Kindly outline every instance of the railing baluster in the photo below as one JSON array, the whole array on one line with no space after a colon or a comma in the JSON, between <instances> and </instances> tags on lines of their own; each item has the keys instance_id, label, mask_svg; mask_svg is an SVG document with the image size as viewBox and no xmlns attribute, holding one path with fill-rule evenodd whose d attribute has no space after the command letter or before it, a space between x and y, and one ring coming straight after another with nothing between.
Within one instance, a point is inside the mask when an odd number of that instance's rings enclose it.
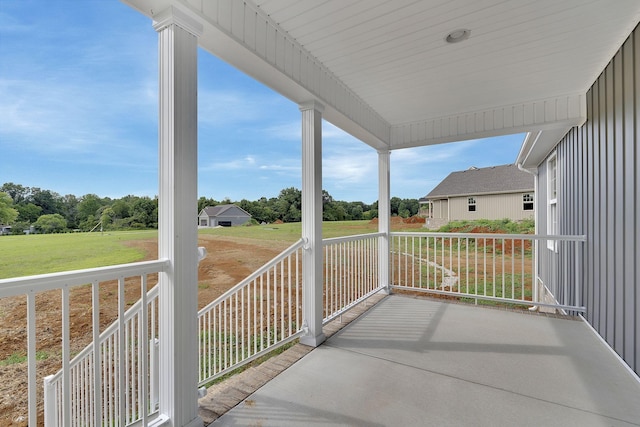
<instances>
[{"instance_id":1,"label":"railing baluster","mask_svg":"<svg viewBox=\"0 0 640 427\"><path fill-rule=\"evenodd\" d=\"M515 252L516 248L515 247L515 240L512 239L511 244L511 261L512 263L511 268L512 288L511 292L512 298L515 298L516 293L515 292L515 278L516 274L515 263L515 257L516 259ZM524 292L522 292L521 295L521 299L525 300L524 296Z\"/></svg>"},{"instance_id":2,"label":"railing baluster","mask_svg":"<svg viewBox=\"0 0 640 427\"><path fill-rule=\"evenodd\" d=\"M280 290L280 297L281 295L280 304L280 315L279 313L280 321L280 332L281 336L280 339L285 338L285 314L286 310L285 303L285 287L284 282L285 278L284 269L284 260L279 263L280 265L280 276L278 281Z\"/></svg>"},{"instance_id":3,"label":"railing baluster","mask_svg":"<svg viewBox=\"0 0 640 427\"><path fill-rule=\"evenodd\" d=\"M523 299L525 299L525 291L526 287L525 278L526 277L525 272L525 243L526 245L524 238L521 241L521 287L521 294ZM536 301L534 297L535 293L535 273L532 269L532 280L531 284L532 290L532 300ZM534 258L532 252L532 260ZM533 251L533 244L532 249Z\"/></svg>"},{"instance_id":4,"label":"railing baluster","mask_svg":"<svg viewBox=\"0 0 640 427\"><path fill-rule=\"evenodd\" d=\"M117 418L120 425L125 424L126 409L125 405L126 401L125 388L125 377L126 365L124 361L126 360L126 329L124 321L125 291L124 282L124 278L120 277L118 280L118 335L119 339L118 348L118 374L116 383L116 387L118 399L118 416Z\"/></svg>"},{"instance_id":5,"label":"railing baluster","mask_svg":"<svg viewBox=\"0 0 640 427\"><path fill-rule=\"evenodd\" d=\"M469 291L469 239L467 236L465 239L465 255L466 275L466 281L465 279L466 285L466 292L468 295Z\"/></svg>"},{"instance_id":6,"label":"railing baluster","mask_svg":"<svg viewBox=\"0 0 640 427\"><path fill-rule=\"evenodd\" d=\"M253 289L253 312L254 310L253 317L253 336L255 337L257 334L257 330L258 308L258 304L257 300L258 296L257 289L257 282L255 279L252 281ZM253 339L254 354L258 352L258 344L257 339Z\"/></svg>"},{"instance_id":7,"label":"railing baluster","mask_svg":"<svg viewBox=\"0 0 640 427\"><path fill-rule=\"evenodd\" d=\"M266 295L267 299L266 304L267 315L266 318L267 322L266 327L266 341L267 339L266 345L267 347L271 345L271 321L272 317L271 296L271 276L270 271L265 272L266 278Z\"/></svg>"},{"instance_id":8,"label":"railing baluster","mask_svg":"<svg viewBox=\"0 0 640 427\"><path fill-rule=\"evenodd\" d=\"M239 307L238 300L239 296L237 292L234 296L234 304L235 304L234 308L233 319L234 319L232 336L235 344L234 348L235 358L236 365L239 361L240 354L239 347L239 336L238 338L239 326L238 322L239 320L239 314L238 316Z\"/></svg>"},{"instance_id":9,"label":"railing baluster","mask_svg":"<svg viewBox=\"0 0 640 427\"><path fill-rule=\"evenodd\" d=\"M295 259L296 279L295 284L296 282L296 321L297 329L301 331L301 324L300 320L301 314L301 305L300 298L302 290L301 280L300 276L301 276L300 268L301 258L302 257L301 253L301 249L299 249L294 253L296 254Z\"/></svg>"},{"instance_id":10,"label":"railing baluster","mask_svg":"<svg viewBox=\"0 0 640 427\"><path fill-rule=\"evenodd\" d=\"M292 279L291 281L292 276L292 272L291 263L292 257L290 254L287 258L287 297L288 317L287 315L288 322L288 326L289 336L295 332L292 326Z\"/></svg>"},{"instance_id":11,"label":"railing baluster","mask_svg":"<svg viewBox=\"0 0 640 427\"><path fill-rule=\"evenodd\" d=\"M36 316L35 293L30 290L27 295L27 344L28 366L27 382L28 384L28 419L29 425L37 425L37 402L36 389L37 391L36 374L37 370L36 365Z\"/></svg>"},{"instance_id":12,"label":"railing baluster","mask_svg":"<svg viewBox=\"0 0 640 427\"><path fill-rule=\"evenodd\" d=\"M324 313L328 313L328 308L331 303L332 294L331 293L331 285L332 287L330 271L331 267L330 248L328 247L323 247L323 253L324 259L328 260L324 264L324 271L325 289L327 289L324 299Z\"/></svg>"},{"instance_id":13,"label":"railing baluster","mask_svg":"<svg viewBox=\"0 0 640 427\"><path fill-rule=\"evenodd\" d=\"M453 281L455 286L455 292L460 293L462 292L463 270L462 258L463 254L463 243L461 237L457 237L456 253L457 263L457 267Z\"/></svg>"},{"instance_id":14,"label":"railing baluster","mask_svg":"<svg viewBox=\"0 0 640 427\"><path fill-rule=\"evenodd\" d=\"M149 344L148 313L147 308L148 304L147 291L148 284L147 279L147 274L141 275L141 287L140 291L141 297L141 320L139 324L139 336L140 340L139 345L139 371L140 375L139 382L139 387L138 406L142 421L142 425L147 425L147 417L149 410L149 398L148 377L149 373L148 366Z\"/></svg>"},{"instance_id":15,"label":"railing baluster","mask_svg":"<svg viewBox=\"0 0 640 427\"><path fill-rule=\"evenodd\" d=\"M92 343L93 371L93 425L97 426L101 425L102 415L101 395L102 379L102 374L101 366L102 362L100 344L100 314L99 291L99 285L98 281L93 281L91 285L92 287L92 331L93 339Z\"/></svg>"},{"instance_id":16,"label":"railing baluster","mask_svg":"<svg viewBox=\"0 0 640 427\"><path fill-rule=\"evenodd\" d=\"M62 377L62 398L63 402L62 413L63 425L67 426L71 425L71 410L70 387L70 367L69 363L70 357L70 342L69 319L69 288L65 286L61 290L62 296L62 369L63 372Z\"/></svg>"},{"instance_id":17,"label":"railing baluster","mask_svg":"<svg viewBox=\"0 0 640 427\"><path fill-rule=\"evenodd\" d=\"M211 369L212 373L217 373L220 369L220 365L221 355L219 352L220 347L221 337L219 333L220 321L220 311L218 307L214 307L211 311L212 316L212 320L211 339L213 344L213 348L212 353L213 353Z\"/></svg>"},{"instance_id":18,"label":"railing baluster","mask_svg":"<svg viewBox=\"0 0 640 427\"><path fill-rule=\"evenodd\" d=\"M120 364L125 366L124 373L124 381L121 382L120 386L123 390L122 394L125 398L124 406L125 410L123 417L125 425L129 423L131 419L130 390L129 385L131 380L130 378L131 366L130 362L131 352L131 339L132 339L128 325L124 323L125 338L124 359L119 360Z\"/></svg>"},{"instance_id":19,"label":"railing baluster","mask_svg":"<svg viewBox=\"0 0 640 427\"><path fill-rule=\"evenodd\" d=\"M505 247L506 239L502 237L501 241L502 245L501 255L502 269L502 275L501 273L502 278L501 282L502 288L502 297L505 297L505 279L506 281L505 274L505 260L506 254Z\"/></svg>"},{"instance_id":20,"label":"railing baluster","mask_svg":"<svg viewBox=\"0 0 640 427\"><path fill-rule=\"evenodd\" d=\"M109 346L109 342L113 338L109 335L101 346L102 361L103 365L101 370L102 372L103 383L101 392L103 397L102 398L102 407L103 409L102 424L109 424L109 413L110 407L109 402L111 398L110 389L110 377L109 373L110 371L111 365L108 352Z\"/></svg>"},{"instance_id":21,"label":"railing baluster","mask_svg":"<svg viewBox=\"0 0 640 427\"><path fill-rule=\"evenodd\" d=\"M245 288L242 288L240 295L240 301L241 299L240 306L241 313L240 328L240 333L239 333L241 341L240 344L240 348L243 350L240 356L240 360L244 360L245 356L246 341L245 340L245 309L246 305Z\"/></svg>"}]
</instances>

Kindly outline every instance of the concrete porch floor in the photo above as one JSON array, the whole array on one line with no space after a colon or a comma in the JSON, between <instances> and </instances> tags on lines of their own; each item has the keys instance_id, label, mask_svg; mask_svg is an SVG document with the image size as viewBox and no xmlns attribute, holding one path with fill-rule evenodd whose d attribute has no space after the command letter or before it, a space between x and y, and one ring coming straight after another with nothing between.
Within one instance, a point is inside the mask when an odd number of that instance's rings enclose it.
<instances>
[{"instance_id":1,"label":"concrete porch floor","mask_svg":"<svg viewBox=\"0 0 640 427\"><path fill-rule=\"evenodd\" d=\"M393 295L385 299L295 363L209 426L494 426L507 425L530 426L640 426L640 383L582 321L532 315L516 312Z\"/></svg>"}]
</instances>

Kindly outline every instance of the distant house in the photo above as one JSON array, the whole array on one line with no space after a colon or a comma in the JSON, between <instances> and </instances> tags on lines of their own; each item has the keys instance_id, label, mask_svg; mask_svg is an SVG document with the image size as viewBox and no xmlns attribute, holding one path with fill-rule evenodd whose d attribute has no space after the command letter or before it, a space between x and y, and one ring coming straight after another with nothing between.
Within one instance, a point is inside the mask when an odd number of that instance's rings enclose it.
<instances>
[{"instance_id":1,"label":"distant house","mask_svg":"<svg viewBox=\"0 0 640 427\"><path fill-rule=\"evenodd\" d=\"M497 219L508 218L512 220L522 220L534 217L534 176L517 168L514 164L480 168L472 167L468 170L453 172L449 175L426 196L420 199L423 209L428 212L428 217L434 225L441 226L452 220Z\"/></svg>"},{"instance_id":2,"label":"distant house","mask_svg":"<svg viewBox=\"0 0 640 427\"><path fill-rule=\"evenodd\" d=\"M245 224L251 217L251 215L239 207L233 204L227 204L225 205L219 205L211 207L206 207L198 214L198 225L201 227L210 227L223 226L227 227Z\"/></svg>"}]
</instances>

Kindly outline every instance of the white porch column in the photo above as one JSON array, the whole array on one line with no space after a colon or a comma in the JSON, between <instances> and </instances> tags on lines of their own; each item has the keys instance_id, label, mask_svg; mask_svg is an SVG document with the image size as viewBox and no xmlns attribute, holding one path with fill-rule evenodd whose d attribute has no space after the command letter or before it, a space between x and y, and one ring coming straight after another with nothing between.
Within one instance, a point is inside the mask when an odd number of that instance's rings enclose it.
<instances>
[{"instance_id":1,"label":"white porch column","mask_svg":"<svg viewBox=\"0 0 640 427\"><path fill-rule=\"evenodd\" d=\"M379 276L380 286L384 288L384 292L390 293L389 281L390 277L389 265L390 265L390 174L390 152L386 150L384 151L378 151L378 178L379 182L378 203L378 231L385 234L379 240Z\"/></svg>"},{"instance_id":2,"label":"white porch column","mask_svg":"<svg viewBox=\"0 0 640 427\"><path fill-rule=\"evenodd\" d=\"M159 407L160 413L168 417L170 426L202 426L202 421L198 416L197 390L198 374L197 335L197 148L197 37L202 31L202 26L180 10L172 7L154 16L154 27L159 35L159 190L158 257L170 260L169 270L159 275Z\"/></svg>"},{"instance_id":3,"label":"white porch column","mask_svg":"<svg viewBox=\"0 0 640 427\"><path fill-rule=\"evenodd\" d=\"M300 339L301 343L315 347L322 343L326 338L322 331L323 309L323 275L322 226L323 205L322 194L322 114L324 106L314 101L300 105L302 118L302 237L308 239L307 247L303 255L303 317L309 332Z\"/></svg>"}]
</instances>

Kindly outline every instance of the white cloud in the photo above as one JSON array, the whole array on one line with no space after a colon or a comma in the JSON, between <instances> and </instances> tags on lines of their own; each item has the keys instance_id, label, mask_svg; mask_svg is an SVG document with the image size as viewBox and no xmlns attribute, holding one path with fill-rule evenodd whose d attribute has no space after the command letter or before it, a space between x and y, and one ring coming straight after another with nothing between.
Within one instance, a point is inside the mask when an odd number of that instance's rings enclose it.
<instances>
[{"instance_id":1,"label":"white cloud","mask_svg":"<svg viewBox=\"0 0 640 427\"><path fill-rule=\"evenodd\" d=\"M356 142L360 144L364 145L364 143L358 140L349 134L345 132L341 129L330 123L323 120L323 141L341 141Z\"/></svg>"},{"instance_id":2,"label":"white cloud","mask_svg":"<svg viewBox=\"0 0 640 427\"><path fill-rule=\"evenodd\" d=\"M0 34L23 33L27 33L34 30L34 26L26 24L17 19L10 14L0 11L0 22L2 22L2 25L0 25ZM3 7L8 5L4 4Z\"/></svg>"},{"instance_id":3,"label":"white cloud","mask_svg":"<svg viewBox=\"0 0 640 427\"><path fill-rule=\"evenodd\" d=\"M255 173L256 171L269 173L270 172L281 174L292 174L299 175L301 170L300 159L280 158L278 162L274 162L257 155L246 155L241 157L222 161L214 162L200 168L200 172L207 173L222 171L243 171L249 173Z\"/></svg>"},{"instance_id":4,"label":"white cloud","mask_svg":"<svg viewBox=\"0 0 640 427\"><path fill-rule=\"evenodd\" d=\"M301 120L299 119L283 123L272 125L265 128L264 132L274 139L293 141L301 141L302 129ZM355 142L363 145L365 144L355 138L327 121L322 121L322 136L323 144L334 142Z\"/></svg>"},{"instance_id":5,"label":"white cloud","mask_svg":"<svg viewBox=\"0 0 640 427\"><path fill-rule=\"evenodd\" d=\"M198 116L199 124L203 126L217 127L224 125L231 125L239 123L256 122L260 122L271 119L276 111L281 108L284 99L278 96L265 93L245 92L241 90L214 90L200 87L198 94Z\"/></svg>"},{"instance_id":6,"label":"white cloud","mask_svg":"<svg viewBox=\"0 0 640 427\"><path fill-rule=\"evenodd\" d=\"M0 123L0 138L26 151L36 153L52 153L97 154L120 148L130 150L141 143L137 140L132 146L131 141L134 137L122 129L133 119L152 129L157 128L149 112L145 113L138 102L127 103L122 90L111 85L89 88L71 83L57 83L45 84L24 80L0 80ZM132 98L139 98L136 94L132 94Z\"/></svg>"},{"instance_id":7,"label":"white cloud","mask_svg":"<svg viewBox=\"0 0 640 427\"><path fill-rule=\"evenodd\" d=\"M291 122L278 124L269 126L264 129L264 133L272 139L282 140L289 141L301 141L301 121L293 121Z\"/></svg>"},{"instance_id":8,"label":"white cloud","mask_svg":"<svg viewBox=\"0 0 640 427\"><path fill-rule=\"evenodd\" d=\"M370 182L373 180L377 182L377 153L370 148L369 152L358 150L348 149L341 153L336 152L323 157L323 178L328 181L336 181L336 184L352 184Z\"/></svg>"}]
</instances>

